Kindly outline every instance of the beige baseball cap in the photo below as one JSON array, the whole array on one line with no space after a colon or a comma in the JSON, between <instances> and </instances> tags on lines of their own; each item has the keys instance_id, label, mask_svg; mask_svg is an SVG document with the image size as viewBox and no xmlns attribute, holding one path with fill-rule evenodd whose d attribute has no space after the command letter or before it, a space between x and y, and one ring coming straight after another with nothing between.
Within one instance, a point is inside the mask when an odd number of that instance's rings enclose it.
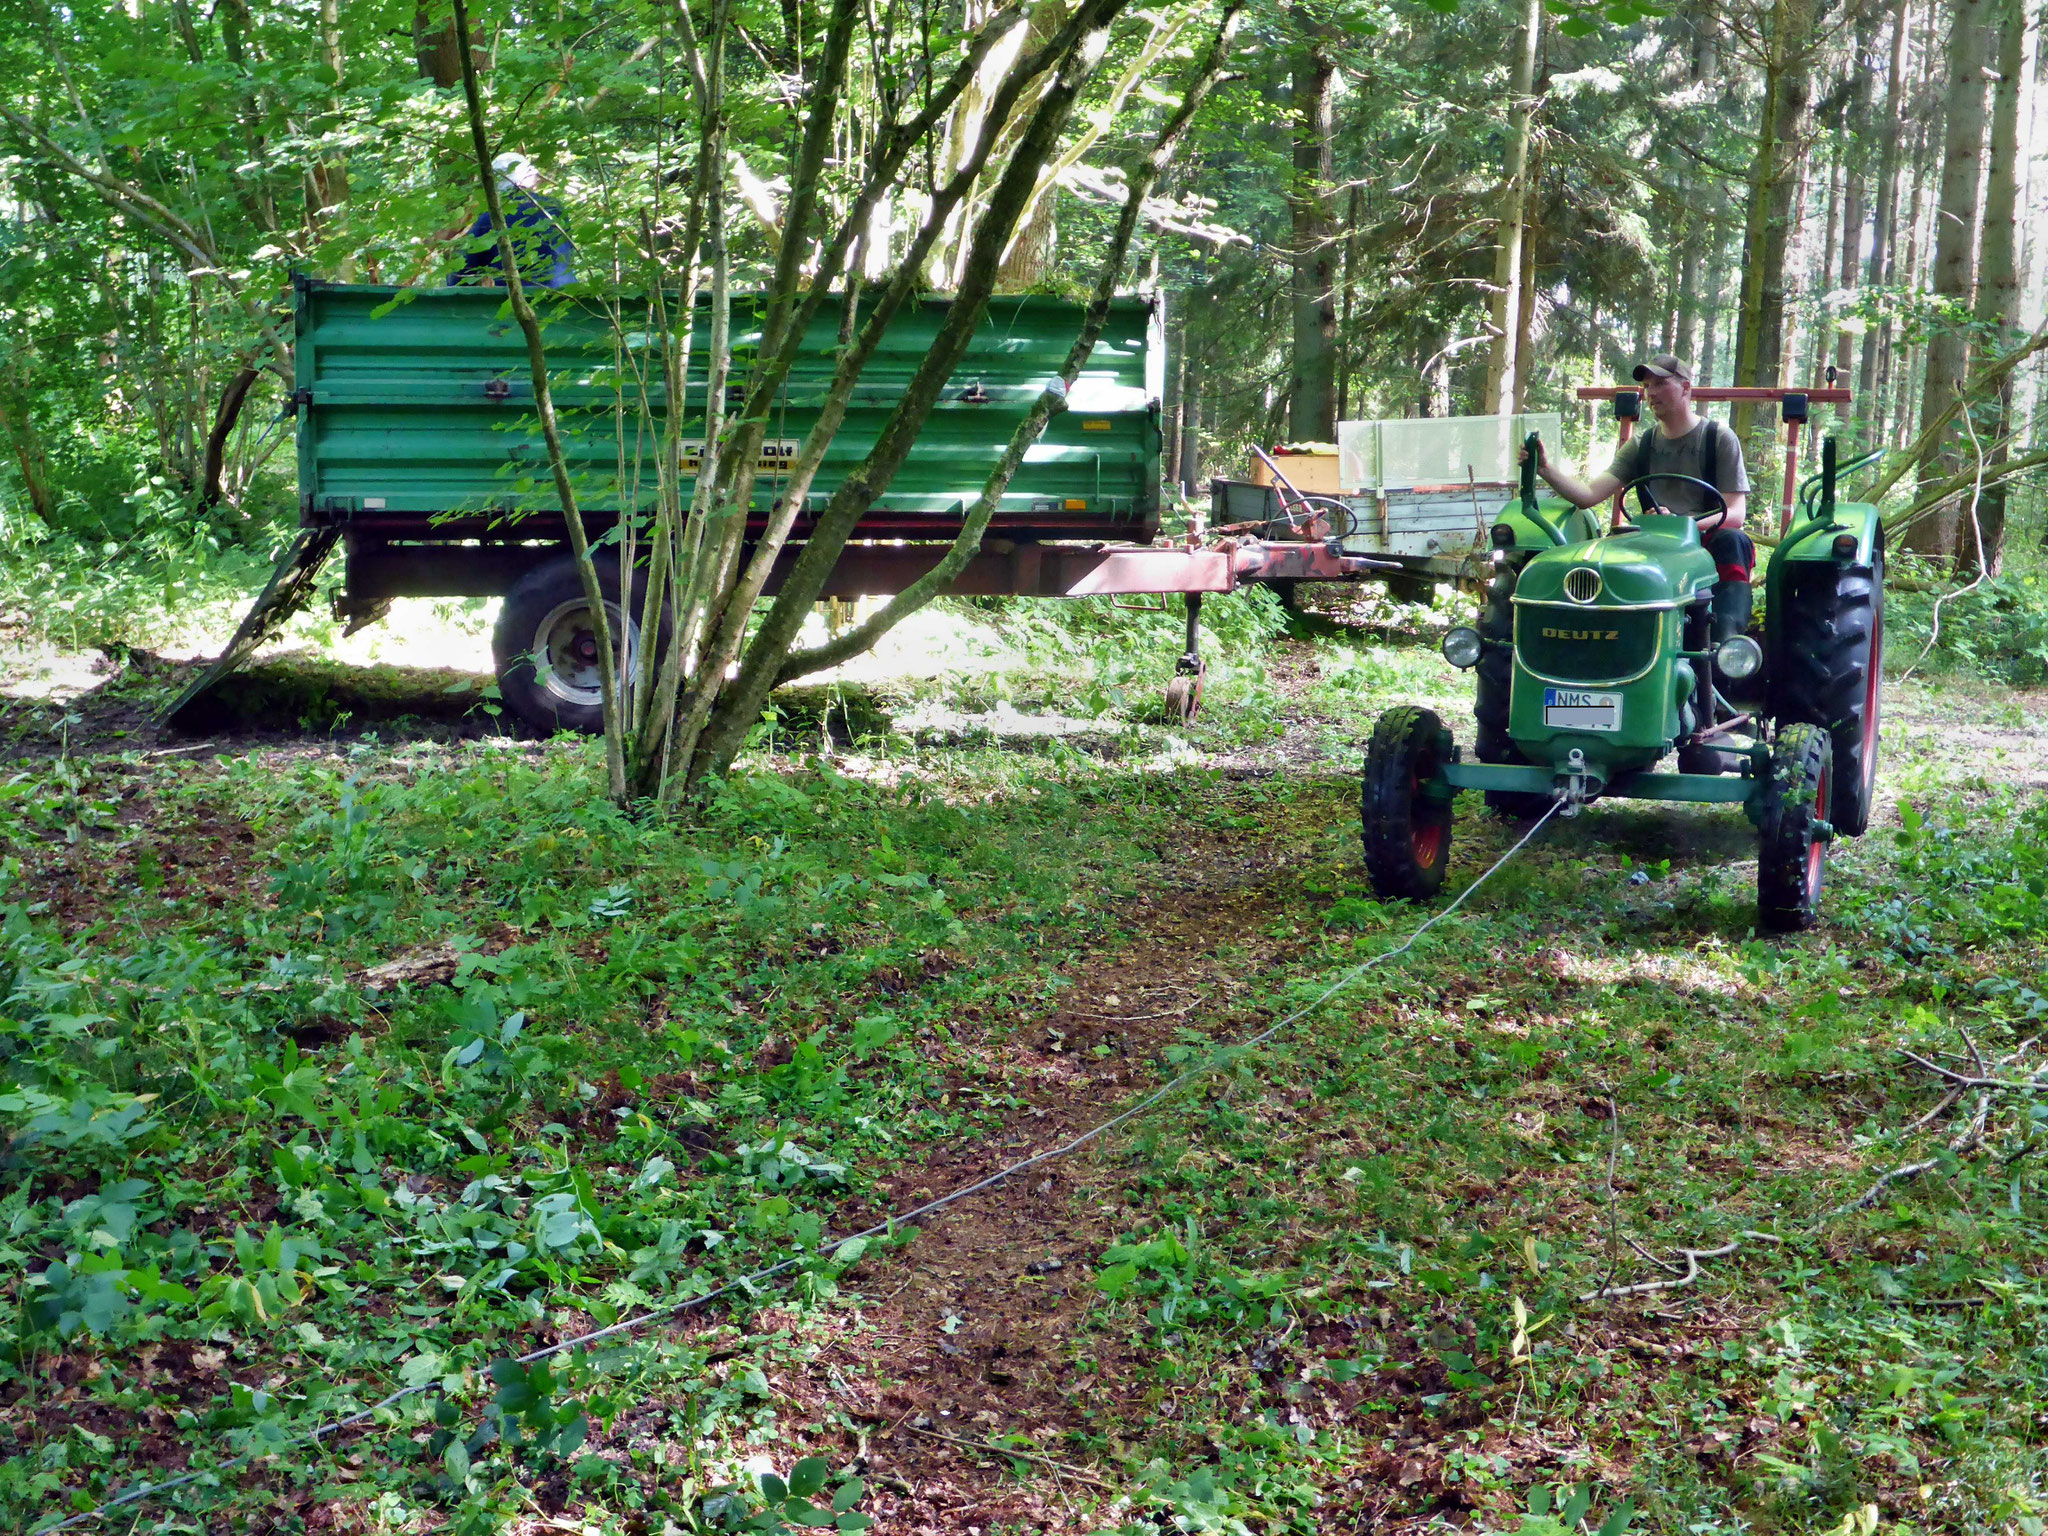
<instances>
[{"instance_id":1,"label":"beige baseball cap","mask_svg":"<svg viewBox=\"0 0 2048 1536\"><path fill-rule=\"evenodd\" d=\"M1639 383L1649 377L1676 378L1689 384L1693 382L1693 377L1688 366L1672 354L1659 354L1634 368L1632 376Z\"/></svg>"}]
</instances>

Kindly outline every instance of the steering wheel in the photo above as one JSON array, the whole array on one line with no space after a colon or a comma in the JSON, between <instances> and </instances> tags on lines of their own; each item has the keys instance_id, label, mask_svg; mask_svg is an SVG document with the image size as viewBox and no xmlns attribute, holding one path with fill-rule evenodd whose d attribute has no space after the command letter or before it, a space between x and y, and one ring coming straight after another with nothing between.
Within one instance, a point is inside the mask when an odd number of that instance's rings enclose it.
<instances>
[{"instance_id":1,"label":"steering wheel","mask_svg":"<svg viewBox=\"0 0 2048 1536\"><path fill-rule=\"evenodd\" d=\"M1718 487L1700 477L1668 472L1658 472L1638 477L1622 487L1619 494L1626 495L1629 490L1636 491L1644 512L1669 512L1643 488L1651 481L1664 480L1684 482L1703 489L1713 497L1718 506L1718 514L1710 527L1702 520L1701 533L1718 532L1725 524L1730 511L1725 497Z\"/></svg>"}]
</instances>

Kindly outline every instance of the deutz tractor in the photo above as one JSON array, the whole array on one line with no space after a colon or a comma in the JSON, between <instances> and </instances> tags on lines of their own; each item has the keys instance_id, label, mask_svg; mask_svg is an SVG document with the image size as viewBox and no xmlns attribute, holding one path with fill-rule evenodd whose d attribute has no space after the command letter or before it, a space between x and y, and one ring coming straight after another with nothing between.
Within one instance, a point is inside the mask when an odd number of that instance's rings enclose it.
<instances>
[{"instance_id":1,"label":"deutz tractor","mask_svg":"<svg viewBox=\"0 0 2048 1536\"><path fill-rule=\"evenodd\" d=\"M1652 474L1629 484L1641 511L1603 531L1582 511L1535 496L1536 439L1530 440L1518 503L1510 501L1491 527L1492 575L1478 624L1450 629L1441 645L1446 661L1476 672L1477 761L1468 760L1441 719L1427 708L1398 706L1379 717L1367 751L1362 798L1364 851L1372 886L1382 898L1430 898L1445 880L1456 792L1478 789L1497 812L1529 818L1561 801L1566 815L1599 798L1740 804L1759 833L1759 925L1779 932L1806 928L1816 920L1829 840L1864 833L1870 818L1878 738L1882 651L1883 534L1874 505L1837 501L1838 470L1832 437L1765 569L1762 632L1714 636L1712 601L1717 565L1701 544L1727 514L1717 489L1691 477ZM1668 512L1657 492L1678 479L1703 487L1711 499L1700 519ZM1661 760L1677 751L1679 772L1657 771Z\"/></svg>"}]
</instances>

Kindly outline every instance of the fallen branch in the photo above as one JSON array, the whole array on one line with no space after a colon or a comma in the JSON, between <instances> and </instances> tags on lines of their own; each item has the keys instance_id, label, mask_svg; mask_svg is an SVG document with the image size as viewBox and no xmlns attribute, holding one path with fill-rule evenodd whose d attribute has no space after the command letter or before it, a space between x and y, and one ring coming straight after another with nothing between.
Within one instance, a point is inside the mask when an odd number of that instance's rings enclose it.
<instances>
[{"instance_id":1,"label":"fallen branch","mask_svg":"<svg viewBox=\"0 0 2048 1536\"><path fill-rule=\"evenodd\" d=\"M1124 1491L1083 1470L1039 1454L990 1442L975 1441L907 1424L898 1426L909 1432L966 1449L998 1456L1013 1457L1042 1465L1058 1473L1073 1477L1114 1496L1123 1496Z\"/></svg>"},{"instance_id":2,"label":"fallen branch","mask_svg":"<svg viewBox=\"0 0 2048 1536\"><path fill-rule=\"evenodd\" d=\"M1973 1074L1956 1071L1901 1047L1899 1054L1952 1085L1939 1104L1905 1128L1908 1135L1932 1123L1967 1092L1977 1091L1978 1101L1968 1124L1947 1142L1945 1156L1960 1159L1980 1149L1988 1129L1994 1096L1997 1092L2028 1092L2048 1090L2048 1064L2038 1069L2027 1080L1997 1076L1998 1068L2010 1068L2028 1053L2038 1037L2030 1037L2009 1054L1991 1065L1965 1027L1957 1026L1976 1069ZM1728 1256L1739 1250L1745 1240L1784 1243L1785 1237L1748 1229L1738 1237L1712 1249L1679 1248L1676 1252L1684 1267L1674 1278L1646 1281L1624 1286L1603 1285L1578 1297L1581 1303L1685 1288L1698 1280L1700 1261ZM1861 1195L1822 1214L1813 1224L1815 1231L1839 1217L1873 1206L1886 1190L1940 1166L1942 1154L1894 1167L1877 1178ZM1627 1243L1649 1262L1669 1271L1678 1265L1658 1257L1630 1238ZM2035 1148L2031 1141L2009 1158L2008 1164Z\"/></svg>"},{"instance_id":3,"label":"fallen branch","mask_svg":"<svg viewBox=\"0 0 2048 1536\"><path fill-rule=\"evenodd\" d=\"M1899 1054L1918 1065L1936 1074L1961 1089L1982 1089L2025 1092L2048 1090L2048 1081L2043 1081L2043 1074L2048 1072L2048 1066L2044 1066L2028 1079L2015 1080L1986 1075L1966 1075L1942 1066L1902 1047ZM1980 1057L1980 1073L1987 1070L1982 1067Z\"/></svg>"},{"instance_id":4,"label":"fallen branch","mask_svg":"<svg viewBox=\"0 0 2048 1536\"><path fill-rule=\"evenodd\" d=\"M1977 397L1997 385L2023 362L2048 347L2048 320L2024 342L1991 360L1975 376L1965 380L1945 410L1924 426L1918 437L1870 487L1855 499L1872 502L1878 501L1911 467L1924 461L1940 435L1963 409Z\"/></svg>"},{"instance_id":5,"label":"fallen branch","mask_svg":"<svg viewBox=\"0 0 2048 1536\"><path fill-rule=\"evenodd\" d=\"M1695 1283L1699 1274L1699 1260L1724 1257L1738 1251L1742 1241L1739 1237L1713 1249L1682 1248L1677 1251L1684 1261L1684 1272L1676 1278L1643 1282L1626 1286L1607 1286L1581 1295L1578 1299L1582 1302L1644 1294L1681 1288Z\"/></svg>"}]
</instances>

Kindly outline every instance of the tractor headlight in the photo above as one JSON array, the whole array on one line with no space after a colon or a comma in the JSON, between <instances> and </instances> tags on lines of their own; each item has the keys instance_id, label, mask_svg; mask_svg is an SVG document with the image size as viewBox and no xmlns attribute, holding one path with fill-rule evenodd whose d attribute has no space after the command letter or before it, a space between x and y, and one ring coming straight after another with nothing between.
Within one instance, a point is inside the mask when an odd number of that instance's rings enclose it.
<instances>
[{"instance_id":1,"label":"tractor headlight","mask_svg":"<svg viewBox=\"0 0 2048 1536\"><path fill-rule=\"evenodd\" d=\"M1477 630L1468 626L1458 626L1449 630L1442 641L1441 651L1445 659L1456 668L1468 669L1479 663L1484 647L1482 638Z\"/></svg>"},{"instance_id":2,"label":"tractor headlight","mask_svg":"<svg viewBox=\"0 0 2048 1536\"><path fill-rule=\"evenodd\" d=\"M1737 635L1726 640L1715 650L1715 662L1722 675L1731 680L1743 680L1755 675L1763 665L1763 654L1757 642L1747 635Z\"/></svg>"}]
</instances>

